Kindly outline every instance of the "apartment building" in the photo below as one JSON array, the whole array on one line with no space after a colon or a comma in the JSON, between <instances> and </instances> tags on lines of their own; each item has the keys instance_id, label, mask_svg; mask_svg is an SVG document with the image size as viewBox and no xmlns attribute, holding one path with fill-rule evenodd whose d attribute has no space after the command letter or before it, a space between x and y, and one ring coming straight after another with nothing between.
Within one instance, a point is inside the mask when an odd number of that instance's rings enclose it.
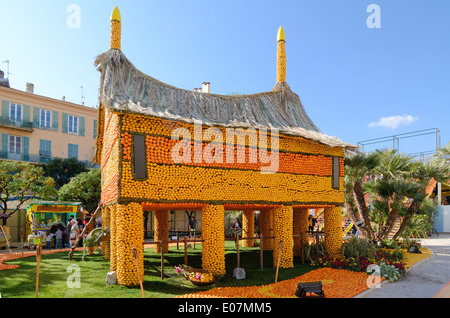
<instances>
[{"instance_id":1,"label":"apartment building","mask_svg":"<svg viewBox=\"0 0 450 318\"><path fill-rule=\"evenodd\" d=\"M34 94L34 85L28 83L25 91L10 88L8 82L3 79L0 83L0 96L1 106L0 129L1 139L0 160L15 160L36 163L45 163L54 158L69 158L73 157L87 164L87 168L92 166L97 128L97 109L65 101L64 98L60 100Z\"/></svg>"}]
</instances>

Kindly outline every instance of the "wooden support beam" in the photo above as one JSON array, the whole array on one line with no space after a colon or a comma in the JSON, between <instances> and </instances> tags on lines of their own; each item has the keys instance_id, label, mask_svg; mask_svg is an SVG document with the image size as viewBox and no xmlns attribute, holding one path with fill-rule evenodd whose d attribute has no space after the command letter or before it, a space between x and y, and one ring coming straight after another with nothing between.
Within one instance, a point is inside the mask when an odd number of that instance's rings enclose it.
<instances>
[{"instance_id":1,"label":"wooden support beam","mask_svg":"<svg viewBox=\"0 0 450 318\"><path fill-rule=\"evenodd\" d=\"M86 224L81 233L75 242L75 243L72 247L71 245L71 249L69 253L69 260L72 260L73 253L75 249L79 243L80 240L91 224L95 219L95 217L100 209L102 205L100 203L91 217L88 223ZM70 243L70 240L69 241Z\"/></svg>"}]
</instances>

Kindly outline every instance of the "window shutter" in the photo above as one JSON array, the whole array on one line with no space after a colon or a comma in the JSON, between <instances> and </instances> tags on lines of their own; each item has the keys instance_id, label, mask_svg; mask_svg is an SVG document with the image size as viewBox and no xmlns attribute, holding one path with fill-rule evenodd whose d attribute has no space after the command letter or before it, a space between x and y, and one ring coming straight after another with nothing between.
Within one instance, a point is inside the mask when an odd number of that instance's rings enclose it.
<instances>
[{"instance_id":1,"label":"window shutter","mask_svg":"<svg viewBox=\"0 0 450 318\"><path fill-rule=\"evenodd\" d=\"M29 161L29 137L25 137L24 135L23 140L23 150L22 148L23 156L23 160L25 161Z\"/></svg>"},{"instance_id":2,"label":"window shutter","mask_svg":"<svg viewBox=\"0 0 450 318\"><path fill-rule=\"evenodd\" d=\"M93 120L93 138L96 138L97 136L97 120Z\"/></svg>"},{"instance_id":3,"label":"window shutter","mask_svg":"<svg viewBox=\"0 0 450 318\"><path fill-rule=\"evenodd\" d=\"M34 106L33 109L33 127L35 128L39 128L40 126L40 108Z\"/></svg>"},{"instance_id":4,"label":"window shutter","mask_svg":"<svg viewBox=\"0 0 450 318\"><path fill-rule=\"evenodd\" d=\"M79 120L79 134L80 136L84 136L85 134L85 117L81 117L80 115Z\"/></svg>"},{"instance_id":5,"label":"window shutter","mask_svg":"<svg viewBox=\"0 0 450 318\"><path fill-rule=\"evenodd\" d=\"M1 116L3 120L9 120L9 106L10 102L6 100L2 100L2 116Z\"/></svg>"},{"instance_id":6,"label":"window shutter","mask_svg":"<svg viewBox=\"0 0 450 318\"><path fill-rule=\"evenodd\" d=\"M332 188L335 189L339 189L340 187L340 168L339 157L332 157Z\"/></svg>"},{"instance_id":7,"label":"window shutter","mask_svg":"<svg viewBox=\"0 0 450 318\"><path fill-rule=\"evenodd\" d=\"M76 158L78 161L78 145L76 144L70 144L69 142L68 147L68 158Z\"/></svg>"},{"instance_id":8,"label":"window shutter","mask_svg":"<svg viewBox=\"0 0 450 318\"><path fill-rule=\"evenodd\" d=\"M30 122L30 105L23 105L23 113L22 118L24 123L26 123Z\"/></svg>"},{"instance_id":9,"label":"window shutter","mask_svg":"<svg viewBox=\"0 0 450 318\"><path fill-rule=\"evenodd\" d=\"M59 120L58 115L59 115L58 111L52 111L52 130L57 132L58 130L58 124Z\"/></svg>"},{"instance_id":10,"label":"window shutter","mask_svg":"<svg viewBox=\"0 0 450 318\"><path fill-rule=\"evenodd\" d=\"M134 135L133 141L134 147L134 171L135 179L145 179L146 177L146 151L145 136L141 135Z\"/></svg>"},{"instance_id":11,"label":"window shutter","mask_svg":"<svg viewBox=\"0 0 450 318\"><path fill-rule=\"evenodd\" d=\"M7 158L8 156L8 134L4 133L2 133L1 136L1 157L3 158Z\"/></svg>"},{"instance_id":12,"label":"window shutter","mask_svg":"<svg viewBox=\"0 0 450 318\"><path fill-rule=\"evenodd\" d=\"M68 133L68 114L66 113L62 113L62 132L64 133Z\"/></svg>"}]
</instances>

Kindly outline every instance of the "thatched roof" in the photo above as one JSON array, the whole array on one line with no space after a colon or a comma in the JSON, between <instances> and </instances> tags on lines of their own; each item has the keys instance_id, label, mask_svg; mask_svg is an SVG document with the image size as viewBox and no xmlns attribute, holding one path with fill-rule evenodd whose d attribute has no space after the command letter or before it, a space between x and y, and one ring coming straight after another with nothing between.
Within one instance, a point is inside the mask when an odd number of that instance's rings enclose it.
<instances>
[{"instance_id":1,"label":"thatched roof","mask_svg":"<svg viewBox=\"0 0 450 318\"><path fill-rule=\"evenodd\" d=\"M161 82L137 70L121 51L116 49L112 49L97 57L96 65L101 73L100 101L103 106L120 111L127 111L192 123L200 120L204 125L230 127L277 128L281 133L303 137L330 146L334 146L354 148L355 146L343 142L337 138L328 136L320 132L305 111L297 94L293 93L285 82L278 83L271 91L257 94L232 96L196 92L177 88Z\"/></svg>"}]
</instances>

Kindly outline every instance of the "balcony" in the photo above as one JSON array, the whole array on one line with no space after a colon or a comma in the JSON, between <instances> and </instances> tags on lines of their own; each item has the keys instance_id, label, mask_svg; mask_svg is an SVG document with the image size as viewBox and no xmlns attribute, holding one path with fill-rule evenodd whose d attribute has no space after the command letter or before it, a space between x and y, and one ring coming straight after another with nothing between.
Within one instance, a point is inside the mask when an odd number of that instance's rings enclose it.
<instances>
[{"instance_id":1,"label":"balcony","mask_svg":"<svg viewBox=\"0 0 450 318\"><path fill-rule=\"evenodd\" d=\"M28 162L36 164L44 164L49 162L53 159L58 158L44 153L38 154L18 154L9 152L1 151L0 152L0 160L6 160L21 161ZM82 162L86 164L86 168L90 169L91 168L98 167L98 165L94 165L92 162L79 160L81 162Z\"/></svg>"},{"instance_id":2,"label":"balcony","mask_svg":"<svg viewBox=\"0 0 450 318\"><path fill-rule=\"evenodd\" d=\"M0 126L8 128L18 129L19 130L31 132L34 130L33 127L33 123L29 121L14 121L9 119L1 118L0 119Z\"/></svg>"}]
</instances>

